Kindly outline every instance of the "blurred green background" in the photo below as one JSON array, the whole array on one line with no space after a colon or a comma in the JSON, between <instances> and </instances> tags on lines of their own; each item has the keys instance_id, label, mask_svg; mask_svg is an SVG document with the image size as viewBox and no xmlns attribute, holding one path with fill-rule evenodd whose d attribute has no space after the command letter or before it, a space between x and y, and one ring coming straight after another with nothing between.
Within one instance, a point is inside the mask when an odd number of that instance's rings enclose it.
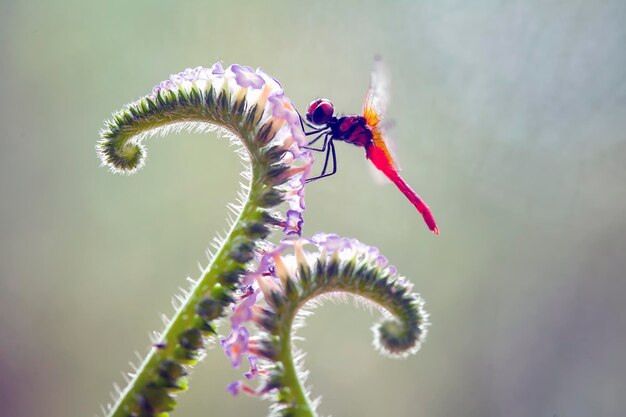
<instances>
[{"instance_id":1,"label":"blurred green background","mask_svg":"<svg viewBox=\"0 0 626 417\"><path fill-rule=\"evenodd\" d=\"M6 1L0 6L0 416L94 416L136 351L146 352L149 331L161 328L160 313L171 314L170 299L188 275L195 277L212 235L225 227L226 203L235 199L240 163L224 141L212 135L178 135L150 140L148 165L133 177L115 176L100 167L93 148L104 119L124 104L143 95L171 73L220 60L262 67L281 81L288 95L302 111L312 99L326 95L341 113L360 112L374 54L383 53L392 76L390 118L396 122L394 133L404 177L430 203L443 231L438 239L428 232L410 204L392 187L377 187L370 178L362 150L338 143L339 174L308 186L305 234L328 230L378 246L425 297L433 325L421 353L401 362L380 357L372 348L369 326L376 318L347 304L321 307L301 333L314 396L323 395L320 414L340 416L405 416L548 417L623 416L626 408L626 72L626 4L622 1L380 1L255 2L167 1ZM223 387L242 373L232 369L217 348L196 369L190 391L182 396L177 416L265 416L267 404L251 398L231 398Z\"/></svg>"}]
</instances>

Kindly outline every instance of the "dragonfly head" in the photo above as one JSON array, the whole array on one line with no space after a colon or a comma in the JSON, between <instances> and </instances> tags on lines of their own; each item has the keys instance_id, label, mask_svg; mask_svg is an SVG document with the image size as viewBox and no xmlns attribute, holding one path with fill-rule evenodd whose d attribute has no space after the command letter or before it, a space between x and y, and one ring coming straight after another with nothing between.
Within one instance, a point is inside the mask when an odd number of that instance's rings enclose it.
<instances>
[{"instance_id":1,"label":"dragonfly head","mask_svg":"<svg viewBox=\"0 0 626 417\"><path fill-rule=\"evenodd\" d=\"M306 114L306 119L314 125L319 126L323 126L327 124L332 118L334 113L334 106L328 99L321 98L314 101L310 104Z\"/></svg>"}]
</instances>

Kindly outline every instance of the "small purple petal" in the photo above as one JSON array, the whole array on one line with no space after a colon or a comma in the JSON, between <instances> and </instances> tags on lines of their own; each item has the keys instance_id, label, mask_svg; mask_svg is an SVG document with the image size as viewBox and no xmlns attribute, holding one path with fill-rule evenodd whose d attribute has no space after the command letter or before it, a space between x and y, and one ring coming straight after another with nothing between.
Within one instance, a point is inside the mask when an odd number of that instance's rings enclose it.
<instances>
[{"instance_id":1,"label":"small purple petal","mask_svg":"<svg viewBox=\"0 0 626 417\"><path fill-rule=\"evenodd\" d=\"M233 368L237 368L241 364L242 355L247 352L248 348L249 332L245 327L241 326L232 330L231 334L228 339L222 339L221 343L227 357L231 360L231 364Z\"/></svg>"},{"instance_id":2,"label":"small purple petal","mask_svg":"<svg viewBox=\"0 0 626 417\"><path fill-rule=\"evenodd\" d=\"M192 70L192 75L193 73L194 80L206 79L207 77L207 71L204 67L200 67L200 66Z\"/></svg>"},{"instance_id":3,"label":"small purple petal","mask_svg":"<svg viewBox=\"0 0 626 417\"><path fill-rule=\"evenodd\" d=\"M242 389L243 383L242 381L235 381L227 386L227 391L232 394L230 395L236 396L240 393Z\"/></svg>"},{"instance_id":4,"label":"small purple petal","mask_svg":"<svg viewBox=\"0 0 626 417\"><path fill-rule=\"evenodd\" d=\"M343 248L342 241L342 240L339 236L335 235L329 235L326 240L324 245L326 249L332 251L336 251Z\"/></svg>"},{"instance_id":5,"label":"small purple petal","mask_svg":"<svg viewBox=\"0 0 626 417\"><path fill-rule=\"evenodd\" d=\"M179 73L177 74L172 74L170 77L170 81L174 84L180 84L185 80L183 76L183 73Z\"/></svg>"},{"instance_id":6,"label":"small purple petal","mask_svg":"<svg viewBox=\"0 0 626 417\"><path fill-rule=\"evenodd\" d=\"M331 252L340 252L346 250L358 250L369 249L370 247L364 245L356 240L352 239L343 238L335 234L328 234L318 233L313 236L312 242L316 244L320 249L323 248Z\"/></svg>"},{"instance_id":7,"label":"small purple petal","mask_svg":"<svg viewBox=\"0 0 626 417\"><path fill-rule=\"evenodd\" d=\"M256 279L260 274L256 272L249 272L243 277L242 282L243 285L248 285L250 286Z\"/></svg>"},{"instance_id":8,"label":"small purple petal","mask_svg":"<svg viewBox=\"0 0 626 417\"><path fill-rule=\"evenodd\" d=\"M174 88L174 83L170 80L166 80L162 82L161 82L158 87L159 87L159 91L166 90L173 90Z\"/></svg>"},{"instance_id":9,"label":"small purple petal","mask_svg":"<svg viewBox=\"0 0 626 417\"><path fill-rule=\"evenodd\" d=\"M272 105L272 113L274 117L285 120L290 124L299 124L299 116L294 107L292 103L283 95L272 95L268 100Z\"/></svg>"},{"instance_id":10,"label":"small purple petal","mask_svg":"<svg viewBox=\"0 0 626 417\"><path fill-rule=\"evenodd\" d=\"M283 92L282 86L280 82L276 79L272 77L268 74L262 69L261 68L257 68L256 73L264 78L265 78L271 82L275 83L277 88L280 92Z\"/></svg>"},{"instance_id":11,"label":"small purple petal","mask_svg":"<svg viewBox=\"0 0 626 417\"><path fill-rule=\"evenodd\" d=\"M368 251L368 255L373 258L377 258L379 256L380 252L378 249L378 248L371 246Z\"/></svg>"},{"instance_id":12,"label":"small purple petal","mask_svg":"<svg viewBox=\"0 0 626 417\"><path fill-rule=\"evenodd\" d=\"M240 326L243 322L249 321L252 317L252 307L255 303L257 299L258 290L254 291L250 285L248 288L253 292L245 294L238 304L234 307L234 311L230 319L232 328L236 328Z\"/></svg>"},{"instance_id":13,"label":"small purple petal","mask_svg":"<svg viewBox=\"0 0 626 417\"><path fill-rule=\"evenodd\" d=\"M303 180L302 176L296 176L290 180L287 184L288 189L286 192L286 200L289 205L291 210L300 211L304 211L305 209L304 191Z\"/></svg>"},{"instance_id":14,"label":"small purple petal","mask_svg":"<svg viewBox=\"0 0 626 417\"><path fill-rule=\"evenodd\" d=\"M242 66L237 64L233 64L230 68L235 75L235 80L240 87L244 88L248 88L259 89L264 85L265 81L260 75L256 74L252 68L246 66Z\"/></svg>"},{"instance_id":15,"label":"small purple petal","mask_svg":"<svg viewBox=\"0 0 626 417\"><path fill-rule=\"evenodd\" d=\"M306 146L308 144L308 140L303 130L302 126L300 122L300 116L294 106L293 111L297 117L295 123L290 124L291 129L291 133L294 140L300 147ZM290 105L293 107L293 104Z\"/></svg>"},{"instance_id":16,"label":"small purple petal","mask_svg":"<svg viewBox=\"0 0 626 417\"><path fill-rule=\"evenodd\" d=\"M212 74L217 75L222 75L226 72L225 71L222 65L221 61L219 62L214 63L210 69Z\"/></svg>"},{"instance_id":17,"label":"small purple petal","mask_svg":"<svg viewBox=\"0 0 626 417\"><path fill-rule=\"evenodd\" d=\"M194 81L196 77L195 76L194 70L187 68L181 74L182 78L187 81Z\"/></svg>"},{"instance_id":18,"label":"small purple petal","mask_svg":"<svg viewBox=\"0 0 626 417\"><path fill-rule=\"evenodd\" d=\"M297 191L294 191L293 195L288 199L288 200L290 207L292 210L301 211L305 210L305 202L303 193L303 189Z\"/></svg>"},{"instance_id":19,"label":"small purple petal","mask_svg":"<svg viewBox=\"0 0 626 417\"><path fill-rule=\"evenodd\" d=\"M287 214L287 218L283 230L284 233L288 235L296 235L300 236L302 231L303 218L301 212L294 210L288 210L286 214Z\"/></svg>"},{"instance_id":20,"label":"small purple petal","mask_svg":"<svg viewBox=\"0 0 626 417\"><path fill-rule=\"evenodd\" d=\"M387 259L387 258L382 255L379 255L376 259L376 263L378 267L382 269L383 268L389 263Z\"/></svg>"},{"instance_id":21,"label":"small purple petal","mask_svg":"<svg viewBox=\"0 0 626 417\"><path fill-rule=\"evenodd\" d=\"M244 375L247 379L251 379L255 378L258 373L257 360L257 356L251 354L248 358L250 365L250 371L244 374Z\"/></svg>"}]
</instances>

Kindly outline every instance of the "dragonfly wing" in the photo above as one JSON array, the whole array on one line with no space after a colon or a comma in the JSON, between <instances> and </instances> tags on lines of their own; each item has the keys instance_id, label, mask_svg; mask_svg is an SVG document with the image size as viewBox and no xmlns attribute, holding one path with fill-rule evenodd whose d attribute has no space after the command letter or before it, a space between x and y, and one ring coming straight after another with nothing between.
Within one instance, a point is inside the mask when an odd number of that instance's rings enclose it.
<instances>
[{"instance_id":1,"label":"dragonfly wing","mask_svg":"<svg viewBox=\"0 0 626 417\"><path fill-rule=\"evenodd\" d=\"M389 101L390 83L387 69L381 56L377 55L374 59L373 67L371 75L370 85L367 92L364 104L363 113L372 112L372 116L377 115L380 122L380 117L387 112Z\"/></svg>"},{"instance_id":2,"label":"dragonfly wing","mask_svg":"<svg viewBox=\"0 0 626 417\"><path fill-rule=\"evenodd\" d=\"M372 131L373 135L373 145L381 149L393 168L398 170L398 166L387 142L388 136L387 127L392 124L386 120L383 121L383 116L388 108L390 85L388 74L385 64L380 56L375 56L370 85L366 95L363 110L363 115Z\"/></svg>"}]
</instances>

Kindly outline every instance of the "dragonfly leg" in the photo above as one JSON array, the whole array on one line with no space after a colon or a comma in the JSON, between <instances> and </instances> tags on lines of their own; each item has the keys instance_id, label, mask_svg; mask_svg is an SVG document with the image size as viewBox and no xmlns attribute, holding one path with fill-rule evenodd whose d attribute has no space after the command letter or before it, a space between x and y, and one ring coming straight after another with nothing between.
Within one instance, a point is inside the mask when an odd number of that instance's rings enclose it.
<instances>
[{"instance_id":1,"label":"dragonfly leg","mask_svg":"<svg viewBox=\"0 0 626 417\"><path fill-rule=\"evenodd\" d=\"M325 152L331 134L330 132L323 132L312 140L305 146L302 148L318 152ZM323 137L324 137L323 145L322 148L315 148L310 145L312 145L316 142Z\"/></svg>"},{"instance_id":2,"label":"dragonfly leg","mask_svg":"<svg viewBox=\"0 0 626 417\"><path fill-rule=\"evenodd\" d=\"M331 138L328 142L328 152L327 150L324 166L322 171L320 175L316 177L306 179L306 183L308 183L322 178L331 176L335 174L337 170L337 165L335 147ZM330 173L326 173L329 161L332 154L332 170Z\"/></svg>"},{"instance_id":3,"label":"dragonfly leg","mask_svg":"<svg viewBox=\"0 0 626 417\"><path fill-rule=\"evenodd\" d=\"M325 127L323 128L322 128L314 130L307 132L305 130L305 136L310 136L314 134L321 133L319 132L323 132L328 129Z\"/></svg>"}]
</instances>

